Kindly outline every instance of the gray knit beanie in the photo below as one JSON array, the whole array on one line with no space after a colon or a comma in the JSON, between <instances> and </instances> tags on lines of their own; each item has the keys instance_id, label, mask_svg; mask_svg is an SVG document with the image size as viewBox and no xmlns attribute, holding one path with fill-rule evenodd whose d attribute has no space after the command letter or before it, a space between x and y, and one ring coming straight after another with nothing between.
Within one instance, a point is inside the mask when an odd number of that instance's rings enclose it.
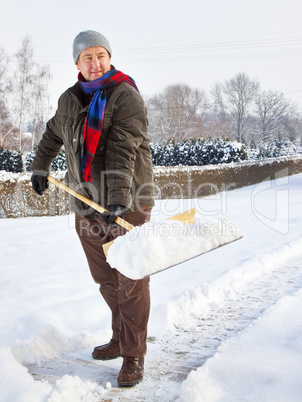
<instances>
[{"instance_id":1,"label":"gray knit beanie","mask_svg":"<svg viewBox=\"0 0 302 402\"><path fill-rule=\"evenodd\" d=\"M82 51L87 48L91 47L100 46L106 49L110 55L111 57L112 53L111 46L105 36L95 31L91 30L87 30L79 33L74 40L73 45L73 56L75 64L76 64L79 56Z\"/></svg>"}]
</instances>

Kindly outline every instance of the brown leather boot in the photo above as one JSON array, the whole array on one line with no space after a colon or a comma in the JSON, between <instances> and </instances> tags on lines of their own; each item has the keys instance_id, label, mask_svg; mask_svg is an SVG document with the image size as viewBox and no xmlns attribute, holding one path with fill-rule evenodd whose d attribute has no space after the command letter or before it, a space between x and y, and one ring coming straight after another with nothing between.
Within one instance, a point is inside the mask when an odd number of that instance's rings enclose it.
<instances>
[{"instance_id":1,"label":"brown leather boot","mask_svg":"<svg viewBox=\"0 0 302 402\"><path fill-rule=\"evenodd\" d=\"M109 360L114 359L120 356L120 354L119 341L111 339L110 342L104 345L98 346L95 347L93 353L92 351L92 356L94 359L103 360Z\"/></svg>"},{"instance_id":2,"label":"brown leather boot","mask_svg":"<svg viewBox=\"0 0 302 402\"><path fill-rule=\"evenodd\" d=\"M143 379L144 369L144 358L133 357L123 356L123 364L121 369L117 380L119 386L124 387L131 387L139 383Z\"/></svg>"}]
</instances>

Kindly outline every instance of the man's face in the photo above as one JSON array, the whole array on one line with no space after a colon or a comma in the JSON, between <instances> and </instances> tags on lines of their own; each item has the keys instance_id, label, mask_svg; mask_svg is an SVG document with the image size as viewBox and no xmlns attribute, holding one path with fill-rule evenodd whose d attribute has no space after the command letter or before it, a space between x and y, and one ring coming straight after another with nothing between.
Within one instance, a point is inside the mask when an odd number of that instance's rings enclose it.
<instances>
[{"instance_id":1,"label":"man's face","mask_svg":"<svg viewBox=\"0 0 302 402\"><path fill-rule=\"evenodd\" d=\"M98 46L99 47L92 47L84 49L80 54L79 58L76 64L78 69L82 74L86 81L91 81L95 80L99 78L109 71L111 67L111 59L106 49Z\"/></svg>"}]
</instances>

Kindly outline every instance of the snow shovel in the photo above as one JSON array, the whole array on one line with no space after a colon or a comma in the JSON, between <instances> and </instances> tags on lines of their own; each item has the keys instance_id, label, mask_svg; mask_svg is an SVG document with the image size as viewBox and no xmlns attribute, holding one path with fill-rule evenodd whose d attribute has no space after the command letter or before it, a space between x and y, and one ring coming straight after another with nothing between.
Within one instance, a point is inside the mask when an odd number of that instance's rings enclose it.
<instances>
[{"instance_id":1,"label":"snow shovel","mask_svg":"<svg viewBox=\"0 0 302 402\"><path fill-rule=\"evenodd\" d=\"M235 224L224 218L210 219L199 214L196 219L195 208L170 218L167 220L159 223L149 222L139 227L135 227L121 218L117 218L115 222L127 230L126 234L103 246L109 264L124 275L135 280L149 276L185 262L227 244L242 238L242 234ZM94 202L71 189L67 186L50 176L46 176L49 181L87 204L98 211L102 213L107 210Z\"/></svg>"},{"instance_id":2,"label":"snow shovel","mask_svg":"<svg viewBox=\"0 0 302 402\"><path fill-rule=\"evenodd\" d=\"M48 181L72 195L88 205L93 208L100 213L107 212L107 210L98 204L86 197L78 193L70 188L66 185L49 175L48 174L47 179ZM124 228L128 231L129 231L135 227L128 222L119 217L114 221L118 224Z\"/></svg>"}]
</instances>

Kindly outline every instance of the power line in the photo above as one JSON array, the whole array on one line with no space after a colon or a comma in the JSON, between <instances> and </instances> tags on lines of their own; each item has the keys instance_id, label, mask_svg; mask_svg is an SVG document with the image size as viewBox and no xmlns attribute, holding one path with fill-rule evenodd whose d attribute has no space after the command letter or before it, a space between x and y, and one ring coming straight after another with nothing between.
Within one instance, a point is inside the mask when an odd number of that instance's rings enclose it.
<instances>
[{"instance_id":1,"label":"power line","mask_svg":"<svg viewBox=\"0 0 302 402\"><path fill-rule=\"evenodd\" d=\"M302 56L302 35L297 36L283 37L278 37L270 39L257 39L233 41L202 42L188 45L178 44L159 46L138 46L134 47L130 46L116 49L114 53L130 62L157 62L170 62L175 60L179 63L184 56L186 63L188 59L195 60L201 59L205 61L216 60L226 60L260 58L293 57ZM60 57L60 55L66 55L66 51L60 51L48 52L37 52L37 56Z\"/></svg>"},{"instance_id":2,"label":"power line","mask_svg":"<svg viewBox=\"0 0 302 402\"><path fill-rule=\"evenodd\" d=\"M188 44L182 45L179 44L167 46L161 46L151 47L147 46L122 48L115 50L120 54L131 54L139 52L155 53L180 52L180 51L184 52L188 51L192 52L204 50L223 50L236 48L237 49L243 48L268 47L286 46L293 45L298 45L302 50L302 36L295 36L293 37L283 38L265 39L261 39L241 41L227 42L228 41L216 42L200 43L189 45Z\"/></svg>"},{"instance_id":3,"label":"power line","mask_svg":"<svg viewBox=\"0 0 302 402\"><path fill-rule=\"evenodd\" d=\"M296 90L298 91L294 91L283 93L285 94L289 94L298 93L302 92L302 90Z\"/></svg>"}]
</instances>

